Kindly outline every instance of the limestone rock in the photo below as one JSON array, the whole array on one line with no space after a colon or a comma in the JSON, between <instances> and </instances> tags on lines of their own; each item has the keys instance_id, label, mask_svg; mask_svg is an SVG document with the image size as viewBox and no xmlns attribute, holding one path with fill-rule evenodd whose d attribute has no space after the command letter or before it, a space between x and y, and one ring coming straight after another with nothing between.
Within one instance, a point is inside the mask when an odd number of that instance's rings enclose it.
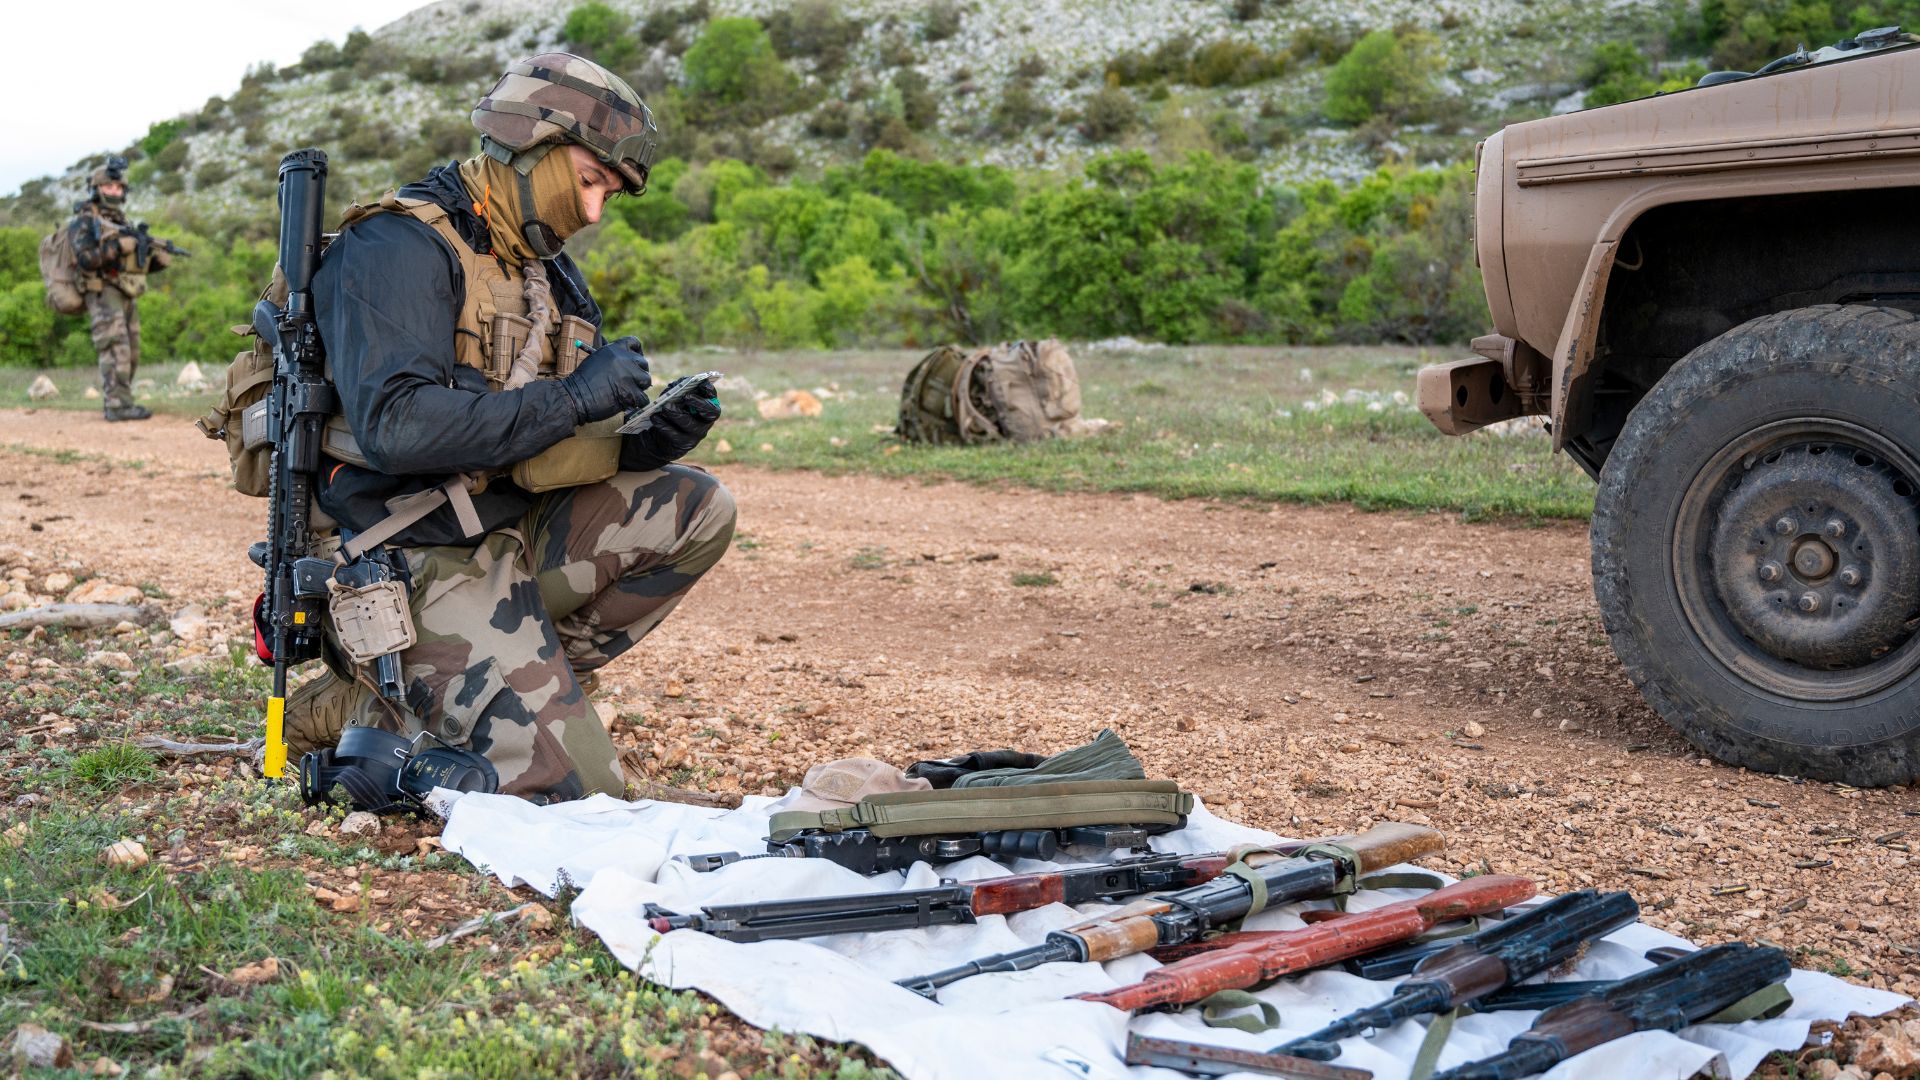
<instances>
[{"instance_id":1,"label":"limestone rock","mask_svg":"<svg viewBox=\"0 0 1920 1080\"><path fill-rule=\"evenodd\" d=\"M58 396L60 392L58 388L47 375L41 374L36 377L28 388L28 396L30 400L37 401L49 400Z\"/></svg>"},{"instance_id":2,"label":"limestone rock","mask_svg":"<svg viewBox=\"0 0 1920 1080\"><path fill-rule=\"evenodd\" d=\"M146 865L151 859L142 844L135 840L128 838L120 840L106 848L102 855L102 859L108 866L116 868L135 869Z\"/></svg>"},{"instance_id":3,"label":"limestone rock","mask_svg":"<svg viewBox=\"0 0 1920 1080\"><path fill-rule=\"evenodd\" d=\"M347 815L339 827L339 832L344 835L378 834L383 827L377 815L364 811L356 811Z\"/></svg>"},{"instance_id":4,"label":"limestone rock","mask_svg":"<svg viewBox=\"0 0 1920 1080\"><path fill-rule=\"evenodd\" d=\"M120 671L135 671L135 665L127 653L115 650L100 650L87 655L84 661L87 667Z\"/></svg>"},{"instance_id":5,"label":"limestone rock","mask_svg":"<svg viewBox=\"0 0 1920 1080\"><path fill-rule=\"evenodd\" d=\"M197 362L189 361L182 368L175 380L175 385L181 389L194 390L205 389L208 384L205 376Z\"/></svg>"},{"instance_id":6,"label":"limestone rock","mask_svg":"<svg viewBox=\"0 0 1920 1080\"><path fill-rule=\"evenodd\" d=\"M66 1038L34 1024L21 1024L15 1030L11 1051L17 1067L46 1068L71 1068L75 1059Z\"/></svg>"},{"instance_id":7,"label":"limestone rock","mask_svg":"<svg viewBox=\"0 0 1920 1080\"><path fill-rule=\"evenodd\" d=\"M71 575L63 572L56 572L48 575L43 581L41 587L42 591L50 595L58 595L63 594L73 587L73 579Z\"/></svg>"},{"instance_id":8,"label":"limestone rock","mask_svg":"<svg viewBox=\"0 0 1920 1080\"><path fill-rule=\"evenodd\" d=\"M145 595L135 586L119 585L102 578L95 578L83 583L66 597L68 603L117 604L137 605L144 601Z\"/></svg>"}]
</instances>

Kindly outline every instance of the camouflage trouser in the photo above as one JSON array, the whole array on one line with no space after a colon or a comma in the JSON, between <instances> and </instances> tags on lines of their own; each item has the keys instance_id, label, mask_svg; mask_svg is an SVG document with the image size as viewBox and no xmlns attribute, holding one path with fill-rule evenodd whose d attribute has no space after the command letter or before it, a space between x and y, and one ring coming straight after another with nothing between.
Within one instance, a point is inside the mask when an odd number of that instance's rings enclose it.
<instances>
[{"instance_id":1,"label":"camouflage trouser","mask_svg":"<svg viewBox=\"0 0 1920 1080\"><path fill-rule=\"evenodd\" d=\"M516 528L491 532L477 548L441 547L407 549L418 643L402 655L409 707L426 730L454 745L470 745L497 766L504 792L542 802L579 798L595 792L623 795L626 783L611 740L577 678L621 654L657 626L727 549L736 520L732 496L715 478L697 469L673 464L661 471L618 474L606 482L544 494Z\"/></svg>"},{"instance_id":2,"label":"camouflage trouser","mask_svg":"<svg viewBox=\"0 0 1920 1080\"><path fill-rule=\"evenodd\" d=\"M139 324L136 303L110 282L99 291L86 293L90 322L91 342L97 353L104 409L133 405L134 401L131 385L139 358Z\"/></svg>"}]
</instances>

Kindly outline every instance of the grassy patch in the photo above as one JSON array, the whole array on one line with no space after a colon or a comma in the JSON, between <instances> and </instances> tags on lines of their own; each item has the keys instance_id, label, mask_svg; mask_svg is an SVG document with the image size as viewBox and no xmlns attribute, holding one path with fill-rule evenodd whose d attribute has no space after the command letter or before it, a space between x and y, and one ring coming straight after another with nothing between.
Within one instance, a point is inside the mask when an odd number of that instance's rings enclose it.
<instances>
[{"instance_id":1,"label":"grassy patch","mask_svg":"<svg viewBox=\"0 0 1920 1080\"><path fill-rule=\"evenodd\" d=\"M8 739L0 751L0 1032L35 1023L68 1039L83 1073L102 1058L142 1076L460 1077L619 1076L867 1077L892 1075L846 1049L747 1028L701 995L660 988L622 968L592 935L569 925L563 902L535 904L536 918L504 920L448 947L428 948L428 939L473 916L509 911L537 897L505 889L457 857L417 845L437 824L390 817L380 835L342 836L343 809L305 809L291 783L260 781L238 756L181 764L132 745L138 734L251 736L258 724L266 671L235 650L229 660L193 674L170 672L136 643L115 641L142 665L129 679L103 680L77 662L100 639L56 631L34 639L7 634L7 646L53 664L0 691L0 728L24 729L52 712L72 728ZM109 866L104 852L122 839L139 843L151 860L139 866Z\"/></svg>"},{"instance_id":2,"label":"grassy patch","mask_svg":"<svg viewBox=\"0 0 1920 1080\"><path fill-rule=\"evenodd\" d=\"M1058 580L1053 574L1046 572L1015 572L1011 578L1012 584L1017 587L1048 587L1058 585Z\"/></svg>"},{"instance_id":3,"label":"grassy patch","mask_svg":"<svg viewBox=\"0 0 1920 1080\"><path fill-rule=\"evenodd\" d=\"M87 398L86 390L99 388L98 369L88 366L47 369L0 367L0 407L54 409L99 412L103 406L99 398ZM209 361L200 365L209 387L204 390L187 391L177 387L176 379L184 363L142 363L136 373L135 399L157 413L182 416L200 416L219 398L224 366ZM57 397L37 402L29 398L27 391L37 377L47 375L60 391Z\"/></svg>"},{"instance_id":4,"label":"grassy patch","mask_svg":"<svg viewBox=\"0 0 1920 1080\"><path fill-rule=\"evenodd\" d=\"M1048 490L1140 492L1166 497L1323 503L1345 501L1367 509L1442 510L1468 518L1583 519L1591 512L1593 484L1569 459L1551 453L1544 434L1441 436L1408 400L1417 367L1451 355L1396 347L1299 349L1198 347L1124 351L1076 349L1086 416L1114 421L1118 427L1098 436L1026 446L926 447L904 444L891 435L900 381L919 354L904 352L767 353L665 355L654 363L665 374L719 366L769 395L791 388L825 388L825 411L819 419L761 420L747 394L722 393L727 416L695 457L704 464L739 462L754 466L1017 484Z\"/></svg>"}]
</instances>

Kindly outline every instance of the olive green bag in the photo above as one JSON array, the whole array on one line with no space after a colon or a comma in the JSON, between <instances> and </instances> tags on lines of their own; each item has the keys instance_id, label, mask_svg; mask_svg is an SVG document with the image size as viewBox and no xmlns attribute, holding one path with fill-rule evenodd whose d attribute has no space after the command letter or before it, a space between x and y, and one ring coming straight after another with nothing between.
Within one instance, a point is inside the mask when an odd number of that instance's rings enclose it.
<instances>
[{"instance_id":1,"label":"olive green bag","mask_svg":"<svg viewBox=\"0 0 1920 1080\"><path fill-rule=\"evenodd\" d=\"M1115 780L891 792L867 796L853 806L821 811L785 811L771 816L769 840L778 844L806 831L838 832L862 828L881 838L1135 824L1155 832L1183 827L1194 798L1171 781Z\"/></svg>"}]
</instances>

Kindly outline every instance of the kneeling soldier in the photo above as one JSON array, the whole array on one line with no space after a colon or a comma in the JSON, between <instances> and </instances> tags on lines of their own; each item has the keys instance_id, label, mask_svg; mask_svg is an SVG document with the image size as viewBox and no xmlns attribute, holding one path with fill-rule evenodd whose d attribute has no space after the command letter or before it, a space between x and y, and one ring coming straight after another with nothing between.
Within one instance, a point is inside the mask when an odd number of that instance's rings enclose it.
<instances>
[{"instance_id":1,"label":"kneeling soldier","mask_svg":"<svg viewBox=\"0 0 1920 1080\"><path fill-rule=\"evenodd\" d=\"M582 687L594 671L650 633L725 551L735 525L733 498L712 475L674 462L699 443L721 412L709 386L675 398L641 434L613 434L625 415L646 403L652 375L636 338L603 341L601 313L563 242L600 217L607 198L644 192L658 136L649 110L625 82L590 60L553 52L512 66L471 114L482 136L482 154L440 167L373 206L353 207L313 280L313 304L341 414L330 424L315 502L351 536L376 536L394 500L449 485L450 501L384 540L404 556L417 641L401 654L404 707L389 704L343 664L296 692L287 704L287 731L295 753L335 742L343 723L367 724L479 751L496 767L502 791L544 803L625 790L616 750Z\"/></svg>"}]
</instances>

